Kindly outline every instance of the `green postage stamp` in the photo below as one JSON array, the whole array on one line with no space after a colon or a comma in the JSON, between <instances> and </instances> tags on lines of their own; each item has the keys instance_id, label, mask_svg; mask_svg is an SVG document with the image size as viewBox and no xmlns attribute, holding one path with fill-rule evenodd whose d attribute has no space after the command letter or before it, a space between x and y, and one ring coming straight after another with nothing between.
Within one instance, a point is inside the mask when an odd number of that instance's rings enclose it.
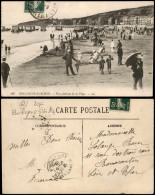
<instances>
[{"instance_id":1,"label":"green postage stamp","mask_svg":"<svg viewBox=\"0 0 155 195\"><path fill-rule=\"evenodd\" d=\"M58 5L57 2L53 1L47 1L43 0L41 1L25 1L25 11L26 13L30 13L35 19L51 19L56 13L58 9Z\"/></svg>"},{"instance_id":2,"label":"green postage stamp","mask_svg":"<svg viewBox=\"0 0 155 195\"><path fill-rule=\"evenodd\" d=\"M127 98L123 99L125 98L111 98L110 101L110 110L114 110L129 111L130 109L130 99L125 99Z\"/></svg>"},{"instance_id":3,"label":"green postage stamp","mask_svg":"<svg viewBox=\"0 0 155 195\"><path fill-rule=\"evenodd\" d=\"M23 11L28 12L39 13L43 13L44 11L44 1L25 1L25 10Z\"/></svg>"}]
</instances>

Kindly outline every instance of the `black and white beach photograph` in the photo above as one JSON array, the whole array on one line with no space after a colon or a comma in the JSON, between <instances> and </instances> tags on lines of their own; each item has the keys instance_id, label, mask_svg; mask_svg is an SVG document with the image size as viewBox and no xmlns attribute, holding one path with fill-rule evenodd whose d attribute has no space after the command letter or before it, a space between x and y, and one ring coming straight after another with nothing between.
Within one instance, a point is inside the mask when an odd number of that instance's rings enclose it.
<instances>
[{"instance_id":1,"label":"black and white beach photograph","mask_svg":"<svg viewBox=\"0 0 155 195\"><path fill-rule=\"evenodd\" d=\"M153 96L153 59L154 17L154 1L1 1L1 88L2 96L100 96Z\"/></svg>"}]
</instances>

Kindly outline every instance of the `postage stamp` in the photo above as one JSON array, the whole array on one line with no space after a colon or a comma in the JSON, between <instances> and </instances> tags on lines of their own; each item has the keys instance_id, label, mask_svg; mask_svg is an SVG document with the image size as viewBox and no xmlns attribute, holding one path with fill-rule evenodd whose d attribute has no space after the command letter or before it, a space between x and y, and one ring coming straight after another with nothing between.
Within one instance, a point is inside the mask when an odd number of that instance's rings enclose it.
<instances>
[{"instance_id":1,"label":"postage stamp","mask_svg":"<svg viewBox=\"0 0 155 195\"><path fill-rule=\"evenodd\" d=\"M25 1L25 7L24 11L26 12L30 12L30 10L34 12L35 13L43 13L44 11L44 1Z\"/></svg>"},{"instance_id":2,"label":"postage stamp","mask_svg":"<svg viewBox=\"0 0 155 195\"><path fill-rule=\"evenodd\" d=\"M57 3L53 1L26 1L25 4L25 12L29 12L35 19L49 19L51 18L56 14L58 7Z\"/></svg>"},{"instance_id":3,"label":"postage stamp","mask_svg":"<svg viewBox=\"0 0 155 195\"><path fill-rule=\"evenodd\" d=\"M110 101L110 110L114 110L129 111L130 109L130 99L126 98L125 99L121 98L111 98Z\"/></svg>"},{"instance_id":4,"label":"postage stamp","mask_svg":"<svg viewBox=\"0 0 155 195\"><path fill-rule=\"evenodd\" d=\"M50 157L47 163L47 168L48 172L50 172L51 173L53 178L57 179L61 179L63 178L71 172L72 168L72 161L68 156L68 154L63 152L60 152L55 154Z\"/></svg>"}]
</instances>

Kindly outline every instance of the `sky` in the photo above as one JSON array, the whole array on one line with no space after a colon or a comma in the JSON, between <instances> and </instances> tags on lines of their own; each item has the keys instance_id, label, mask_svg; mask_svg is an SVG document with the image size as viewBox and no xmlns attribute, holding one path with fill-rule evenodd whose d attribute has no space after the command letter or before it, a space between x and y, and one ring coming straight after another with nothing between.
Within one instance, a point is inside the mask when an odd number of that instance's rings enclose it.
<instances>
[{"instance_id":1,"label":"sky","mask_svg":"<svg viewBox=\"0 0 155 195\"><path fill-rule=\"evenodd\" d=\"M152 1L78 1L55 1L58 5L58 9L56 14L55 14L54 18L70 18L83 17L99 13L116 10L128 8L131 8L145 6L152 5L155 3ZM24 1L1 1L1 15L2 25L8 25L17 24L21 22L25 22L35 20L31 15L30 13L24 13Z\"/></svg>"}]
</instances>

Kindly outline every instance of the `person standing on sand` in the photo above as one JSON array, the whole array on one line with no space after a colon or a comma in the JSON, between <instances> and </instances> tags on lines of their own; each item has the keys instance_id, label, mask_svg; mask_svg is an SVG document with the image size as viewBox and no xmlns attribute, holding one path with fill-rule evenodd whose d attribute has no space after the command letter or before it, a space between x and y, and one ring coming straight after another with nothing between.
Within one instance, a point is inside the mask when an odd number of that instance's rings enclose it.
<instances>
[{"instance_id":1,"label":"person standing on sand","mask_svg":"<svg viewBox=\"0 0 155 195\"><path fill-rule=\"evenodd\" d=\"M7 54L7 45L5 45L5 54Z\"/></svg>"},{"instance_id":2,"label":"person standing on sand","mask_svg":"<svg viewBox=\"0 0 155 195\"><path fill-rule=\"evenodd\" d=\"M72 35L72 31L70 29L70 34L71 40L73 38Z\"/></svg>"},{"instance_id":3,"label":"person standing on sand","mask_svg":"<svg viewBox=\"0 0 155 195\"><path fill-rule=\"evenodd\" d=\"M71 53L71 51L72 50L68 49L66 54L63 58L65 61L66 59L66 73L68 77L69 75L69 70L68 70L70 67L70 70L72 74L72 75L76 75L73 69L72 64L72 59L76 61L77 61L73 56Z\"/></svg>"},{"instance_id":4,"label":"person standing on sand","mask_svg":"<svg viewBox=\"0 0 155 195\"><path fill-rule=\"evenodd\" d=\"M122 61L123 51L122 47L119 47L117 51L118 57L118 65L122 65Z\"/></svg>"},{"instance_id":5,"label":"person standing on sand","mask_svg":"<svg viewBox=\"0 0 155 195\"><path fill-rule=\"evenodd\" d=\"M3 48L3 46L4 40L1 40L1 48Z\"/></svg>"},{"instance_id":6,"label":"person standing on sand","mask_svg":"<svg viewBox=\"0 0 155 195\"><path fill-rule=\"evenodd\" d=\"M6 62L6 58L4 58L2 59L1 70L1 74L3 82L3 87L6 88L7 81L10 70L10 68L8 64Z\"/></svg>"},{"instance_id":7,"label":"person standing on sand","mask_svg":"<svg viewBox=\"0 0 155 195\"><path fill-rule=\"evenodd\" d=\"M55 47L55 38L54 40L55 35L53 33L53 50Z\"/></svg>"},{"instance_id":8,"label":"person standing on sand","mask_svg":"<svg viewBox=\"0 0 155 195\"><path fill-rule=\"evenodd\" d=\"M121 40L123 36L123 34L122 30L120 34L121 36Z\"/></svg>"},{"instance_id":9,"label":"person standing on sand","mask_svg":"<svg viewBox=\"0 0 155 195\"><path fill-rule=\"evenodd\" d=\"M118 40L117 47L117 49L123 46L122 45L122 44L120 40Z\"/></svg>"},{"instance_id":10,"label":"person standing on sand","mask_svg":"<svg viewBox=\"0 0 155 195\"><path fill-rule=\"evenodd\" d=\"M104 66L105 62L104 57L102 54L101 59L99 63L99 70L101 70L101 74L104 74Z\"/></svg>"},{"instance_id":11,"label":"person standing on sand","mask_svg":"<svg viewBox=\"0 0 155 195\"><path fill-rule=\"evenodd\" d=\"M54 36L54 34L50 34L50 38L52 42L52 46L54 50L55 47Z\"/></svg>"},{"instance_id":12,"label":"person standing on sand","mask_svg":"<svg viewBox=\"0 0 155 195\"><path fill-rule=\"evenodd\" d=\"M110 48L111 46L111 51L113 54L114 50L114 46L115 46L113 39L111 42Z\"/></svg>"},{"instance_id":13,"label":"person standing on sand","mask_svg":"<svg viewBox=\"0 0 155 195\"><path fill-rule=\"evenodd\" d=\"M109 55L106 61L107 63L108 73L111 74L111 60L113 60L113 57L110 55Z\"/></svg>"},{"instance_id":14,"label":"person standing on sand","mask_svg":"<svg viewBox=\"0 0 155 195\"><path fill-rule=\"evenodd\" d=\"M76 38L78 41L79 37L79 36L77 32L76 33Z\"/></svg>"},{"instance_id":15,"label":"person standing on sand","mask_svg":"<svg viewBox=\"0 0 155 195\"><path fill-rule=\"evenodd\" d=\"M69 49L69 46L67 42L65 44L65 50L67 54L67 50Z\"/></svg>"},{"instance_id":16,"label":"person standing on sand","mask_svg":"<svg viewBox=\"0 0 155 195\"><path fill-rule=\"evenodd\" d=\"M77 74L79 70L79 66L81 62L82 58L82 53L80 52L78 52L77 57L77 63L75 64L77 72Z\"/></svg>"},{"instance_id":17,"label":"person standing on sand","mask_svg":"<svg viewBox=\"0 0 155 195\"><path fill-rule=\"evenodd\" d=\"M124 32L123 39L124 40L126 40L126 32Z\"/></svg>"},{"instance_id":18,"label":"person standing on sand","mask_svg":"<svg viewBox=\"0 0 155 195\"><path fill-rule=\"evenodd\" d=\"M10 54L11 49L9 45L8 48L8 54Z\"/></svg>"},{"instance_id":19,"label":"person standing on sand","mask_svg":"<svg viewBox=\"0 0 155 195\"><path fill-rule=\"evenodd\" d=\"M64 49L63 44L63 40L61 39L60 43L60 47L63 52Z\"/></svg>"},{"instance_id":20,"label":"person standing on sand","mask_svg":"<svg viewBox=\"0 0 155 195\"><path fill-rule=\"evenodd\" d=\"M142 79L143 77L143 66L142 55L140 54L138 54L132 65L131 69L133 70L133 74L134 84L133 89L136 90L137 90L137 84L139 81L139 86L141 90L143 87Z\"/></svg>"},{"instance_id":21,"label":"person standing on sand","mask_svg":"<svg viewBox=\"0 0 155 195\"><path fill-rule=\"evenodd\" d=\"M68 45L72 55L73 55L73 44L71 40L69 40L68 43Z\"/></svg>"},{"instance_id":22,"label":"person standing on sand","mask_svg":"<svg viewBox=\"0 0 155 195\"><path fill-rule=\"evenodd\" d=\"M131 33L129 33L129 35L128 39L131 40L132 38Z\"/></svg>"},{"instance_id":23,"label":"person standing on sand","mask_svg":"<svg viewBox=\"0 0 155 195\"><path fill-rule=\"evenodd\" d=\"M94 41L94 46L97 46L98 39L96 34L95 36Z\"/></svg>"}]
</instances>

